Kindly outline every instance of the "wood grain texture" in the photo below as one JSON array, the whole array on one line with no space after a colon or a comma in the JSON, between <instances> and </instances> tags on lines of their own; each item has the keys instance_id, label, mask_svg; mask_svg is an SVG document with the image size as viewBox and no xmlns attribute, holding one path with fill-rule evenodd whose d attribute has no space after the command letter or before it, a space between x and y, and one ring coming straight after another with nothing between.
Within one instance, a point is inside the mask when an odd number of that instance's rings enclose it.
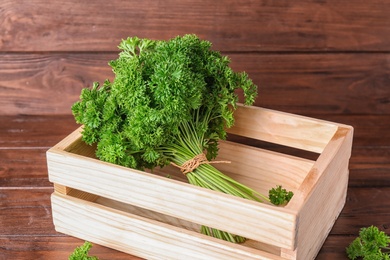
<instances>
[{"instance_id":1,"label":"wood grain texture","mask_svg":"<svg viewBox=\"0 0 390 260\"><path fill-rule=\"evenodd\" d=\"M112 77L112 73L108 65L108 61L116 57L113 55L77 54L45 54L41 55L31 54L18 55L10 54L1 55L0 62L0 114L71 114L71 105L79 99L82 88L91 86L94 81L98 81L102 82L107 78Z\"/></svg>"},{"instance_id":2,"label":"wood grain texture","mask_svg":"<svg viewBox=\"0 0 390 260\"><path fill-rule=\"evenodd\" d=\"M4 150L11 149L47 149L53 146L79 126L75 122L73 116L55 115L53 116L22 116L18 117L10 116L0 116L0 149Z\"/></svg>"},{"instance_id":3,"label":"wood grain texture","mask_svg":"<svg viewBox=\"0 0 390 260\"><path fill-rule=\"evenodd\" d=\"M84 241L74 238L65 236L55 232L51 220L51 211L49 201L50 194L53 190L52 188L36 189L14 189L0 189L1 202L0 227L3 232L0 235L0 259L22 259L28 259L29 254L40 256L43 260L45 256L62 258L69 254L77 246L81 245ZM390 199L387 198L390 193L389 189L365 188L358 188L348 188L347 203L342 213L336 222L330 234L316 259L344 259L344 249L355 237L359 228L373 224L378 226L382 231L389 232L390 228L390 214L386 209L389 207ZM100 259L108 259L110 255L115 257L115 259L125 259L123 254L119 252L95 245L93 251L102 258ZM138 259L138 258L127 255L128 259ZM379 194L383 199L377 199Z\"/></svg>"},{"instance_id":4,"label":"wood grain texture","mask_svg":"<svg viewBox=\"0 0 390 260\"><path fill-rule=\"evenodd\" d=\"M55 192L52 196L53 219L57 231L62 232L113 248L130 254L134 252L137 255L149 259L205 259L239 259L243 260L256 259L282 260L281 258L269 253L240 245L214 239L186 229L177 228L177 227L142 217L129 213L111 209L108 207L88 202L56 193Z\"/></svg>"},{"instance_id":5,"label":"wood grain texture","mask_svg":"<svg viewBox=\"0 0 390 260\"><path fill-rule=\"evenodd\" d=\"M26 188L33 187L52 187L52 184L47 179L46 152L47 149L19 149L0 149L0 187L22 187Z\"/></svg>"},{"instance_id":6,"label":"wood grain texture","mask_svg":"<svg viewBox=\"0 0 390 260\"><path fill-rule=\"evenodd\" d=\"M274 143L307 151L321 153L328 144L332 137L337 131L339 126L337 124L306 117L302 117L297 115L253 106L249 107L240 105L234 112L235 121L233 127L227 130L230 133L258 140Z\"/></svg>"},{"instance_id":7,"label":"wood grain texture","mask_svg":"<svg viewBox=\"0 0 390 260\"><path fill-rule=\"evenodd\" d=\"M390 235L389 197L390 177L390 86L390 4L384 0L361 1L333 0L312 1L308 0L211 1L199 0L137 1L114 0L78 1L2 0L0 7L0 259L65 259L75 247L81 245L84 241L56 233L50 221L51 207L48 199L52 189L47 178L47 167L44 159L45 151L78 127L70 115L70 105L78 99L81 88L113 76L106 62L117 57L117 46L121 39L134 35L159 39L166 39L186 33L196 33L202 38L212 41L214 49L220 50L231 57L233 68L246 71L260 88L260 95L256 105L273 109L351 125L355 128L346 205L316 259L346 259L345 248L358 234L359 228L374 224ZM105 247L95 245L91 251L103 259L140 259ZM295 149L297 155L303 154Z\"/></svg>"},{"instance_id":8,"label":"wood grain texture","mask_svg":"<svg viewBox=\"0 0 390 260\"><path fill-rule=\"evenodd\" d=\"M91 147L84 144L81 140L81 127L72 133L47 152L49 180L56 184L84 191L172 217L219 229L280 248L282 252L274 255L283 259L313 259L317 254L344 205L348 186L348 164L351 153L353 131L351 127L261 108L238 106L236 117L237 128L231 128L235 134L245 136L249 133L250 137L295 147L296 139L303 143L297 148L312 151L312 146L320 147L321 154L315 162L261 150L243 145L239 146L232 143L221 143L220 157L231 161L235 175L229 175L230 169L224 173L263 194L279 184L295 193L292 199L286 207L274 207L266 204L256 203L182 183L143 172L127 169L89 158ZM173 257L172 253L177 254L180 259L187 258L189 254L197 252L199 259L221 258L254 259L261 257L268 259L275 258L249 248L240 250L228 245L223 251L208 249L216 246L216 241L202 237L197 233L188 233L186 245L181 245L184 238L177 234L188 231L175 225L169 228L172 232L160 232L166 228L166 224L143 218L136 214L127 215L116 211L109 207L104 207L55 192L52 196L53 218L57 231L99 243L127 252L136 250L138 256L154 259ZM156 249L152 251L145 250L144 244L138 244L132 233L142 239L156 245ZM123 243L109 234L122 234L119 236L129 236L129 243ZM90 220L79 223L75 219L85 219L90 215ZM90 231L89 225L95 226L101 231ZM108 221L100 216L104 215L113 221ZM208 165L200 165L199 168L207 169ZM248 124L248 118L252 118L252 124ZM179 243L181 250L175 249ZM294 129L302 129L301 133Z\"/></svg>"},{"instance_id":9,"label":"wood grain texture","mask_svg":"<svg viewBox=\"0 0 390 260\"><path fill-rule=\"evenodd\" d=\"M388 51L390 44L390 6L387 2L379 0L371 1L348 1L344 0L312 1L303 0L295 1L282 0L276 2L264 0L260 1L233 1L229 0L209 2L204 0L190 1L122 1L124 0L86 2L73 0L64 2L56 1L46 2L38 0L19 0L15 1L7 0L1 2L0 35L0 50L8 51L114 51L119 39L135 35L142 37L165 39L188 33L195 33L213 42L218 49L225 51L325 51L333 50L378 51Z\"/></svg>"},{"instance_id":10,"label":"wood grain texture","mask_svg":"<svg viewBox=\"0 0 390 260\"><path fill-rule=\"evenodd\" d=\"M38 147L48 147L56 143L77 127L74 123L72 116L47 116L43 117L29 116L21 117L0 117L0 139L5 147L0 158L2 170L0 175L6 177L0 185L2 222L6 223L7 227L0 225L0 230L7 230L6 234L0 235L1 244L0 249L0 259L9 259L12 255L13 259L26 259L30 255L42 257L59 258L64 257L68 254L77 246L82 244L81 240L54 233L49 214L51 214L49 199L52 187L46 185L49 181L41 179L46 173L46 162L41 159L45 150ZM351 123L355 126L355 142L357 146L353 149L350 167L350 185L347 195L347 203L316 259L344 259L344 248L357 234L359 228L373 224L377 225L384 231L390 230L389 216L386 210L390 205L386 205L390 200L385 197L390 184L385 181L389 178L390 166L388 162L388 155L390 151L390 139L387 132L389 122L385 120L383 116L351 116L329 115L321 118L340 122ZM119 252L95 245L97 254L103 259L113 257L120 259L127 257L131 259L138 259ZM21 131L9 131L9 129L21 129ZM370 134L373 128L376 135ZM28 145L32 149L24 149ZM21 157L17 158L18 153Z\"/></svg>"},{"instance_id":11,"label":"wood grain texture","mask_svg":"<svg viewBox=\"0 0 390 260\"><path fill-rule=\"evenodd\" d=\"M71 115L54 115L52 116L24 116L20 117L6 116L0 116L0 149L36 147L47 148L52 147L66 136L75 130L78 126ZM390 129L389 115L316 115L318 119L331 121L337 123L343 123L355 127L353 145L353 153L355 149L364 148L364 150L360 151L358 157L351 160L367 160L367 155L376 159L371 163L383 163L388 162L387 158L388 152L386 148L390 146L390 132L386 130Z\"/></svg>"},{"instance_id":12,"label":"wood grain texture","mask_svg":"<svg viewBox=\"0 0 390 260\"><path fill-rule=\"evenodd\" d=\"M79 156L75 156L70 153L66 153L58 146L49 150L48 155L49 178L52 182L102 196L164 214L196 223L214 227L263 242L268 241L274 245L290 247L293 239L294 216L292 211L275 208L268 208L270 205L264 205L222 194L215 194L215 192L178 182L133 170L117 167L113 170L112 165L104 164L95 160L86 160ZM76 146L74 137L78 135L73 135L65 142L69 145ZM279 222L284 224L277 225L271 219L280 218ZM263 222L252 221L263 217ZM213 205L218 202L218 211ZM60 207L56 210L61 214ZM224 211L230 215L220 213ZM115 186L115 191L110 188ZM275 237L275 232L280 235ZM66 225L62 229L66 231Z\"/></svg>"},{"instance_id":13,"label":"wood grain texture","mask_svg":"<svg viewBox=\"0 0 390 260\"><path fill-rule=\"evenodd\" d=\"M349 244L355 237L356 236L353 235L349 236L329 236L326 240L316 259L317 260L325 260L348 259L345 252L345 249Z\"/></svg>"},{"instance_id":14,"label":"wood grain texture","mask_svg":"<svg viewBox=\"0 0 390 260\"><path fill-rule=\"evenodd\" d=\"M60 236L26 236L0 237L0 260L12 259L15 260L38 259L67 259L76 247L81 246L85 241L71 237L59 235ZM100 245L94 244L90 252L90 255L97 256L102 260L109 259L122 260L140 260L140 258L111 249Z\"/></svg>"},{"instance_id":15,"label":"wood grain texture","mask_svg":"<svg viewBox=\"0 0 390 260\"><path fill-rule=\"evenodd\" d=\"M232 56L232 67L247 72L259 86L259 95L256 104L263 107L271 107L277 110L290 112L298 114L319 114L323 113L342 114L390 114L390 90L389 86L390 74L390 55L384 54L339 53L341 54L300 54L282 55L276 54L243 56Z\"/></svg>"},{"instance_id":16,"label":"wood grain texture","mask_svg":"<svg viewBox=\"0 0 390 260\"><path fill-rule=\"evenodd\" d=\"M255 105L293 113L310 115L319 114L390 114L390 54L292 54L288 55L276 54L229 54L232 68L238 71L246 71L259 88L259 96ZM20 114L40 115L49 114L71 114L71 105L78 100L82 88L90 87L94 81L102 82L106 79L113 80L113 74L107 62L117 58L117 53L108 54L82 53L67 53L63 54L0 54L0 114L7 114L11 115Z\"/></svg>"}]
</instances>

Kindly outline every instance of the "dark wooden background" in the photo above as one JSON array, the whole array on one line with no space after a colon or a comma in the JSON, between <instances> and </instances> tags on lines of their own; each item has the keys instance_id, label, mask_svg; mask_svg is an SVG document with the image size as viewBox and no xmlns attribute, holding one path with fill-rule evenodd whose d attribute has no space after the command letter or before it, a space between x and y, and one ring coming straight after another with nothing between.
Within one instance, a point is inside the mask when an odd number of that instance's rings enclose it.
<instances>
[{"instance_id":1,"label":"dark wooden background","mask_svg":"<svg viewBox=\"0 0 390 260\"><path fill-rule=\"evenodd\" d=\"M99 0L91 1L69 0L65 1L19 0L0 0L0 259L65 259L75 247L82 244L81 240L56 233L51 222L50 194L53 190L47 179L45 151L76 128L69 108L78 98L81 89L91 85L93 81L102 81L113 76L107 61L117 58L117 46L121 39L133 36L161 39L167 39L192 32L212 42L215 49L230 57L233 69L246 71L259 87L259 97L255 105L352 125L355 129L347 203L318 256L318 259L346 259L345 248L357 235L360 228L374 224L390 235L390 2L386 0L256 0L186 1L180 0L151 1ZM92 251L102 259L136 259L110 249L95 245Z\"/></svg>"}]
</instances>

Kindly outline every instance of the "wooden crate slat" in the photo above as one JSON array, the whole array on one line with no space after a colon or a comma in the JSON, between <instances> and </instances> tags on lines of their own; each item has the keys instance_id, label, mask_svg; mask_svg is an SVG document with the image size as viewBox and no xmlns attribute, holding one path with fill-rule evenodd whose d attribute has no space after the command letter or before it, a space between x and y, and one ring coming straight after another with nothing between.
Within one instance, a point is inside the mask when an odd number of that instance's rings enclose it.
<instances>
[{"instance_id":1,"label":"wooden crate slat","mask_svg":"<svg viewBox=\"0 0 390 260\"><path fill-rule=\"evenodd\" d=\"M238 245L225 242L189 231L127 213L112 209L86 201L56 193L52 194L53 215L54 221L57 231L66 233L125 252L149 259L243 259L272 259L277 260L281 258L274 255ZM165 249L170 247L170 251Z\"/></svg>"},{"instance_id":2,"label":"wooden crate slat","mask_svg":"<svg viewBox=\"0 0 390 260\"><path fill-rule=\"evenodd\" d=\"M294 246L295 223L294 212L284 211L276 209L272 206L264 205L259 207L258 203L186 184L158 176L122 167L112 165L93 159L70 154L66 152L48 150L48 167L50 172L49 181L102 196L160 212L197 223L225 230L232 233L237 234L260 241L268 242L274 238L272 242L276 245L290 248ZM250 222L252 218L264 220L260 222ZM280 225L275 225L274 218L280 219ZM232 218L240 222L230 222ZM229 215L222 214L229 211Z\"/></svg>"},{"instance_id":3,"label":"wooden crate slat","mask_svg":"<svg viewBox=\"0 0 390 260\"><path fill-rule=\"evenodd\" d=\"M169 0L162 2L151 1L133 2L126 2L119 0L107 1L97 0L92 4L82 1L52 2L48 3L36 0L20 1L11 2L3 1L0 5L2 12L2 26L0 48L5 52L54 51L115 51L117 41L128 36L134 36L164 39L187 33L196 33L211 40L217 49L225 51L319 51L388 51L390 42L388 20L389 6L382 1L335 1L319 2L297 1L291 2L245 1L244 3L230 0L218 1L177 1ZM97 15L103 10L106 15Z\"/></svg>"},{"instance_id":4,"label":"wooden crate slat","mask_svg":"<svg viewBox=\"0 0 390 260\"><path fill-rule=\"evenodd\" d=\"M346 199L348 183L348 167L352 144L352 136L353 132L351 128L340 127L316 162L299 190L287 206L295 208L300 206L299 211L298 220L300 228L297 235L297 243L303 245L307 243L311 243L312 247L298 247L295 253L297 259L306 259L316 251L320 249L334 223L338 217L345 203ZM289 250L282 249L288 256Z\"/></svg>"},{"instance_id":5,"label":"wooden crate slat","mask_svg":"<svg viewBox=\"0 0 390 260\"><path fill-rule=\"evenodd\" d=\"M230 161L232 163L224 164L214 164L215 167L225 174L267 196L269 189L276 187L276 185L280 185L289 190L297 190L301 185L307 174L313 166L314 161L271 151L239 144L232 142L225 142L221 141L219 144L220 152L216 160Z\"/></svg>"},{"instance_id":6,"label":"wooden crate slat","mask_svg":"<svg viewBox=\"0 0 390 260\"><path fill-rule=\"evenodd\" d=\"M233 134L261 140L292 147L309 151L321 153L332 137L337 130L337 126L331 123L306 117L294 115L282 112L256 107L245 107L245 109L239 106L235 113L235 125L227 131Z\"/></svg>"}]
</instances>

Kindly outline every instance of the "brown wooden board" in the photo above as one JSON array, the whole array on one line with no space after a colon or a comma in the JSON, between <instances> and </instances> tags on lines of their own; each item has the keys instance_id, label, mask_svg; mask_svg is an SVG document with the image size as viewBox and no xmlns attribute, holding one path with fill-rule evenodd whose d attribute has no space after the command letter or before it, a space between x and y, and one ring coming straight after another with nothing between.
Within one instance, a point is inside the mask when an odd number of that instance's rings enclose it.
<instances>
[{"instance_id":1,"label":"brown wooden board","mask_svg":"<svg viewBox=\"0 0 390 260\"><path fill-rule=\"evenodd\" d=\"M0 22L0 50L8 51L114 51L120 39L136 35L149 38L164 39L193 32L204 38L213 41L216 48L226 51L383 51L389 51L390 41L390 6L385 0L363 1L330 0L326 1L309 1L305 0L293 1L284 0L276 1L234 1L230 0L218 1L150 1L125 1L121 0L84 2L75 0L67 1L52 1L48 2L36 0L8 0L0 2Z\"/></svg>"},{"instance_id":2,"label":"brown wooden board","mask_svg":"<svg viewBox=\"0 0 390 260\"><path fill-rule=\"evenodd\" d=\"M50 195L53 188L12 189L0 189L0 195L2 199L0 203L1 210L0 219L0 259L26 259L36 256L34 259L66 258L74 248L82 244L82 240L65 236L55 232L51 220ZM372 225L376 225L385 232L389 232L390 226L389 218L390 214L386 209L389 207L388 189L356 188L350 188L348 191L347 203L320 252L317 259L345 259L344 248L357 236L358 230L362 227ZM94 253L103 259L108 259L113 256L116 259L121 259L127 256L127 259L138 259L113 250L95 245L91 252ZM382 199L377 199L380 194Z\"/></svg>"},{"instance_id":3,"label":"brown wooden board","mask_svg":"<svg viewBox=\"0 0 390 260\"><path fill-rule=\"evenodd\" d=\"M20 117L4 116L0 116L0 148L5 149L18 147L21 148L25 147L48 148L59 142L63 138L77 128L79 125L75 123L73 116L69 115L64 115L60 116L24 116ZM388 152L385 148L390 146L390 122L388 115L377 115L373 116L355 115L317 115L317 118L330 121L337 123L350 125L354 127L354 146L353 150L361 147L365 147L365 151L359 152L359 157L355 160L363 160L368 156L372 156L376 158L374 162L389 162L387 157ZM352 162L356 159L351 158Z\"/></svg>"},{"instance_id":4,"label":"brown wooden board","mask_svg":"<svg viewBox=\"0 0 390 260\"><path fill-rule=\"evenodd\" d=\"M17 117L7 116L0 117L0 134L1 196L2 225L0 229L4 231L0 237L1 242L0 253L0 258L26 259L31 255L35 257L48 258L64 257L77 246L82 244L82 240L66 237L53 231L53 227L50 216L51 212L49 198L52 188L47 180L46 163L43 159L45 150L56 143L77 127L72 116L21 116ZM390 226L386 203L390 200L386 199L389 185L386 181L390 171L388 157L390 150L390 139L388 135L389 124L386 115L378 116L319 115L318 118L350 124L355 127L354 143L350 165L350 185L347 195L347 203L318 256L317 259L341 259L345 257L344 249L357 235L361 227L372 225L377 225L387 233ZM121 253L95 245L96 253L104 259L105 256L126 257Z\"/></svg>"},{"instance_id":5,"label":"brown wooden board","mask_svg":"<svg viewBox=\"0 0 390 260\"><path fill-rule=\"evenodd\" d=\"M27 259L68 259L68 258L75 248L81 246L84 242L83 240L59 234L55 236L0 236L0 259L26 260ZM140 260L140 258L114 250L109 248L94 244L90 252L90 256L97 256L102 260L106 259L125 260Z\"/></svg>"},{"instance_id":6,"label":"brown wooden board","mask_svg":"<svg viewBox=\"0 0 390 260\"><path fill-rule=\"evenodd\" d=\"M259 95L255 105L298 114L390 114L390 89L389 85L390 71L389 54L294 54L287 55L276 54L228 54L231 60L231 67L237 71L246 71L259 88ZM72 104L78 100L82 88L90 87L94 81L103 83L105 79L113 80L113 74L108 64L110 60L117 58L117 53L105 54L83 53L69 53L65 54L0 54L0 114L7 114L11 115L20 114L40 115L45 114L70 114Z\"/></svg>"},{"instance_id":7,"label":"brown wooden board","mask_svg":"<svg viewBox=\"0 0 390 260\"><path fill-rule=\"evenodd\" d=\"M69 115L55 115L53 116L21 116L17 117L11 116L0 116L0 149L4 150L17 148L22 149L47 149L57 143L76 128L78 127L73 117Z\"/></svg>"},{"instance_id":8,"label":"brown wooden board","mask_svg":"<svg viewBox=\"0 0 390 260\"><path fill-rule=\"evenodd\" d=\"M28 189L30 187L50 187L54 186L48 181L47 175L46 152L47 149L32 148L32 149L11 149L0 149L0 187L15 187Z\"/></svg>"},{"instance_id":9,"label":"brown wooden board","mask_svg":"<svg viewBox=\"0 0 390 260\"><path fill-rule=\"evenodd\" d=\"M47 178L45 152L77 127L71 115L70 106L79 98L81 88L91 86L91 82L113 77L108 61L117 57L119 40L131 36L165 39L188 33L197 33L202 39L211 40L214 48L231 57L233 69L247 71L259 88L259 99L255 105L351 125L355 128L346 205L316 259L346 259L345 248L357 235L360 227L375 225L390 235L388 195L390 184L390 62L390 6L386 0L358 1L335 0L319 1L296 0L261 1L173 1L133 1L117 0L75 1L5 0L0 3L0 259L65 259L75 247L81 245L83 241L53 231L49 198L52 187ZM139 259L96 244L91 251L103 259ZM286 152L286 148L278 147L279 151Z\"/></svg>"}]
</instances>

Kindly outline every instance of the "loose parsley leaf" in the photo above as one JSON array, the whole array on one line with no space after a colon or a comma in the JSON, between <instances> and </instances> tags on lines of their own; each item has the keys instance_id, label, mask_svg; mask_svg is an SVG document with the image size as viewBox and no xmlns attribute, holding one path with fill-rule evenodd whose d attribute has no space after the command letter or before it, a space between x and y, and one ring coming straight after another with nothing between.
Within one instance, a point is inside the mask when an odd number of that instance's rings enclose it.
<instances>
[{"instance_id":1,"label":"loose parsley leaf","mask_svg":"<svg viewBox=\"0 0 390 260\"><path fill-rule=\"evenodd\" d=\"M82 246L77 247L74 251L69 257L68 259L71 260L98 260L98 257L94 256L90 256L88 255L90 248L91 250L92 245L90 242L86 241L85 242Z\"/></svg>"},{"instance_id":2,"label":"loose parsley leaf","mask_svg":"<svg viewBox=\"0 0 390 260\"><path fill-rule=\"evenodd\" d=\"M286 204L290 201L293 196L293 192L291 191L286 191L288 190L281 188L283 187L279 185L275 188L273 188L269 190L269 198L271 203L275 205L282 205Z\"/></svg>"},{"instance_id":3,"label":"loose parsley leaf","mask_svg":"<svg viewBox=\"0 0 390 260\"><path fill-rule=\"evenodd\" d=\"M390 254L389 249L390 237L385 233L374 226L369 226L371 227L361 228L359 233L359 237L355 238L351 243L346 249L347 254L349 259L378 260L390 260Z\"/></svg>"}]
</instances>

